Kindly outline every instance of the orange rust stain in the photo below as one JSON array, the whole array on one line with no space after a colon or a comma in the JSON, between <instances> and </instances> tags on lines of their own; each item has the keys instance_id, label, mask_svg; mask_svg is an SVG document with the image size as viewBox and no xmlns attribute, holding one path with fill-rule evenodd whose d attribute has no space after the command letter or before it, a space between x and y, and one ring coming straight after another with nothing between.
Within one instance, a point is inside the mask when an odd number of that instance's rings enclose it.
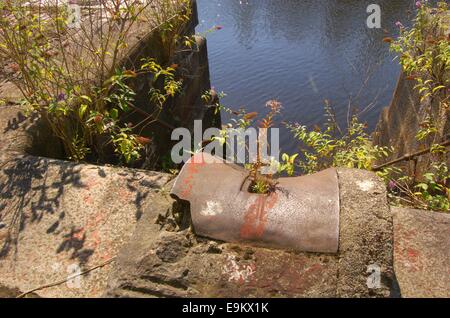
<instances>
[{"instance_id":1,"label":"orange rust stain","mask_svg":"<svg viewBox=\"0 0 450 318\"><path fill-rule=\"evenodd\" d=\"M193 179L195 175L199 172L199 168L205 165L205 161L202 154L201 159L197 158L200 156L196 156L195 160L192 161L188 164L187 169L187 175L183 182L183 187L181 192L181 196L184 198L189 197L192 192L193 188Z\"/></svg>"},{"instance_id":2,"label":"orange rust stain","mask_svg":"<svg viewBox=\"0 0 450 318\"><path fill-rule=\"evenodd\" d=\"M420 252L414 249L410 248L407 249L407 254L410 259L415 261L420 254Z\"/></svg>"},{"instance_id":3,"label":"orange rust stain","mask_svg":"<svg viewBox=\"0 0 450 318\"><path fill-rule=\"evenodd\" d=\"M394 240L394 250L395 254L396 262L403 263L408 270L412 272L417 272L423 270L423 265L421 261L421 255L420 251L408 246L410 241L414 239L417 234L415 230L407 230L398 224L396 234L396 240Z\"/></svg>"},{"instance_id":4,"label":"orange rust stain","mask_svg":"<svg viewBox=\"0 0 450 318\"><path fill-rule=\"evenodd\" d=\"M127 202L132 201L132 192L127 189L122 188L120 189L119 190L119 199L123 202Z\"/></svg>"},{"instance_id":5,"label":"orange rust stain","mask_svg":"<svg viewBox=\"0 0 450 318\"><path fill-rule=\"evenodd\" d=\"M321 271L323 267L321 264L316 263L316 264L313 265L305 270L304 274L306 274L308 275L317 273Z\"/></svg>"},{"instance_id":6,"label":"orange rust stain","mask_svg":"<svg viewBox=\"0 0 450 318\"><path fill-rule=\"evenodd\" d=\"M91 178L86 181L85 182L85 188L88 190L90 190L98 185L99 183L95 178Z\"/></svg>"},{"instance_id":7,"label":"orange rust stain","mask_svg":"<svg viewBox=\"0 0 450 318\"><path fill-rule=\"evenodd\" d=\"M113 248L110 246L112 246L110 241L104 243L106 250L101 253L100 258L103 260L101 261L106 261L110 259L111 259L111 250L109 249Z\"/></svg>"},{"instance_id":8,"label":"orange rust stain","mask_svg":"<svg viewBox=\"0 0 450 318\"><path fill-rule=\"evenodd\" d=\"M256 270L256 266L255 264L251 264L247 266L247 271L249 271L249 270L254 273ZM242 284L246 283L246 278L242 275L239 278L239 279L238 283L242 285ZM247 279L253 279L253 275L249 275L249 277Z\"/></svg>"},{"instance_id":9,"label":"orange rust stain","mask_svg":"<svg viewBox=\"0 0 450 318\"><path fill-rule=\"evenodd\" d=\"M423 271L423 265L422 265L420 257L421 255L420 251L417 250L412 248L406 247L405 247L402 254L404 254L399 257L399 261L400 261L404 262L411 272Z\"/></svg>"},{"instance_id":10,"label":"orange rust stain","mask_svg":"<svg viewBox=\"0 0 450 318\"><path fill-rule=\"evenodd\" d=\"M240 233L241 237L245 239L260 238L264 233L267 222L267 214L269 210L273 208L277 201L278 197L277 193L272 193L268 196L258 196L256 200L248 209L244 218L244 223L241 228Z\"/></svg>"},{"instance_id":11,"label":"orange rust stain","mask_svg":"<svg viewBox=\"0 0 450 318\"><path fill-rule=\"evenodd\" d=\"M84 227L80 228L72 237L75 239L82 240L86 234L86 246L93 249L97 249L100 245L102 240L100 236L99 229L101 225L105 223L105 210L100 210L95 214L93 218L89 219L86 223Z\"/></svg>"},{"instance_id":12,"label":"orange rust stain","mask_svg":"<svg viewBox=\"0 0 450 318\"><path fill-rule=\"evenodd\" d=\"M101 239L99 233L99 229L101 225L105 223L105 211L101 210L99 210L95 215L93 219L88 220L88 221L85 227L86 228L91 231L90 244L87 244L95 248L96 248L100 245L101 241Z\"/></svg>"},{"instance_id":13,"label":"orange rust stain","mask_svg":"<svg viewBox=\"0 0 450 318\"><path fill-rule=\"evenodd\" d=\"M98 230L94 230L91 234L89 241L87 245L95 249L99 246L101 242L101 238L100 238Z\"/></svg>"},{"instance_id":14,"label":"orange rust stain","mask_svg":"<svg viewBox=\"0 0 450 318\"><path fill-rule=\"evenodd\" d=\"M93 204L93 199L89 193L88 195L84 196L84 198L83 199L86 204Z\"/></svg>"}]
</instances>

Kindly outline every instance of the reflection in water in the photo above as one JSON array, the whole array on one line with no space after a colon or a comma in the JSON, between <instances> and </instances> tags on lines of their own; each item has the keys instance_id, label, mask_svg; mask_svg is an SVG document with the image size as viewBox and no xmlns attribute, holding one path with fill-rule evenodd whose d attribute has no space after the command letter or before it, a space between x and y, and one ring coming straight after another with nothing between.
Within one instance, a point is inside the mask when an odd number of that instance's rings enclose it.
<instances>
[{"instance_id":1,"label":"reflection in water","mask_svg":"<svg viewBox=\"0 0 450 318\"><path fill-rule=\"evenodd\" d=\"M362 117L372 130L375 126L381 109L389 103L398 76L399 68L383 38L396 33L395 21L401 20L404 24L412 18L414 4L413 0L377 0L382 10L382 29L369 29L366 25L366 7L374 1L351 0L198 0L200 25L197 31L201 32L215 25L223 26L222 30L209 35L208 42L212 83L220 91L224 91L228 96L221 101L234 109L244 106L250 111L262 111L266 100L277 98L284 104L283 120L310 125L323 123L323 99L329 99L335 108L340 123L345 126L349 107L363 111ZM295 152L295 143L286 131L282 131L281 138L282 151Z\"/></svg>"}]
</instances>

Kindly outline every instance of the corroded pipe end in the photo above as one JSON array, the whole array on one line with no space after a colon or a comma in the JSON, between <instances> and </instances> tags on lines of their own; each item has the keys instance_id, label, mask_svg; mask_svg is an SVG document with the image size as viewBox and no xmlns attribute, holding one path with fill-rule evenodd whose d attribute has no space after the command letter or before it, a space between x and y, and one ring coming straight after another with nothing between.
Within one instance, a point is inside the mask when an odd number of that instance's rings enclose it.
<instances>
[{"instance_id":1,"label":"corroded pipe end","mask_svg":"<svg viewBox=\"0 0 450 318\"><path fill-rule=\"evenodd\" d=\"M192 221L195 231L198 235L229 242L251 243L255 245L309 252L337 253L339 240L339 189L336 169L328 169L312 175L277 179L278 183L275 191L265 195L250 193L243 186L248 175L247 171L237 165L228 163L222 159L205 153L200 153L192 157L183 167L171 191L171 196L190 202Z\"/></svg>"}]
</instances>

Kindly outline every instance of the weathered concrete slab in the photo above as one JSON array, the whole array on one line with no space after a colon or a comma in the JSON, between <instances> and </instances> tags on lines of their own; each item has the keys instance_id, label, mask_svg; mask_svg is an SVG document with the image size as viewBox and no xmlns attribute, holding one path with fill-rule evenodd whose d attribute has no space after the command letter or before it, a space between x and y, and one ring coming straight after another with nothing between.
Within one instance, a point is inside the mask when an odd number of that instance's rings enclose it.
<instances>
[{"instance_id":1,"label":"weathered concrete slab","mask_svg":"<svg viewBox=\"0 0 450 318\"><path fill-rule=\"evenodd\" d=\"M0 220L2 224L0 231L0 284L25 291L66 278L71 274L83 271L111 260L132 234L136 223L140 218L144 210L151 210L154 196L169 179L168 175L152 172L137 171L89 165L78 165L74 163L28 156L19 156L12 158L3 158L0 176ZM46 297L96 297L103 293L110 268L109 265L96 270L77 280L54 287L38 291L38 295Z\"/></svg>"},{"instance_id":2,"label":"weathered concrete slab","mask_svg":"<svg viewBox=\"0 0 450 318\"><path fill-rule=\"evenodd\" d=\"M0 110L0 276L1 295L14 296L31 289L65 279L70 275L102 264L114 258L121 246L132 235L136 223L145 209L152 209L152 202L156 196L160 201L163 197L157 194L169 179L169 175L160 173L81 164L23 154L38 146L43 152L45 142L55 149L57 144L45 131L39 128L32 118L27 118L19 106L3 106ZM37 295L45 297L91 297L100 296L104 290L111 265L109 264L81 277L58 286L37 291Z\"/></svg>"},{"instance_id":3,"label":"weathered concrete slab","mask_svg":"<svg viewBox=\"0 0 450 318\"><path fill-rule=\"evenodd\" d=\"M121 251L110 277L106 296L115 297L327 297L387 297L396 295L392 264L392 220L386 198L385 188L382 183L373 173L359 170L339 169L338 173L340 182L342 207L340 219L341 229L338 254L299 253L258 247L248 245L225 243L197 237L186 228L177 232L167 222L167 210L171 208L171 204L164 204L156 209L144 212L146 216L139 221L135 232L127 245ZM380 270L380 282L375 288L369 288L368 281L373 265L378 265ZM178 209L173 211L179 213Z\"/></svg>"},{"instance_id":4,"label":"weathered concrete slab","mask_svg":"<svg viewBox=\"0 0 450 318\"><path fill-rule=\"evenodd\" d=\"M404 208L392 208L394 217L394 237L395 241L394 252L395 270L401 291L402 297L450 297L450 214Z\"/></svg>"},{"instance_id":5,"label":"weathered concrete slab","mask_svg":"<svg viewBox=\"0 0 450 318\"><path fill-rule=\"evenodd\" d=\"M25 291L66 278L71 274L75 274L104 263L114 258L121 246L132 235L136 223L141 217L144 210L151 210L153 199L169 179L168 175L157 173L87 165L79 165L69 162L29 156L19 156L2 160L0 176L0 244L0 284ZM92 297L101 296L105 287L111 265L107 265L68 283L38 291L38 295L46 297Z\"/></svg>"}]
</instances>

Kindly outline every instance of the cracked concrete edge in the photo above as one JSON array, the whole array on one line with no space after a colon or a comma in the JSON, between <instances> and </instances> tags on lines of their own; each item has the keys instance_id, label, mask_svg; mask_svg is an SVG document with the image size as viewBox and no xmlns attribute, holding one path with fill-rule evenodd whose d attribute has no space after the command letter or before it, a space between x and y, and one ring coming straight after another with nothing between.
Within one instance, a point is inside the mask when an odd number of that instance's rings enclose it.
<instances>
[{"instance_id":1,"label":"cracked concrete edge","mask_svg":"<svg viewBox=\"0 0 450 318\"><path fill-rule=\"evenodd\" d=\"M339 168L338 173L340 189L340 199L341 203L340 220L339 267L337 293L337 297L399 297L400 295L393 268L393 217L387 199L386 187L382 181L377 177L375 173L363 170ZM380 271L380 285L370 289L368 278L373 277L376 285L377 267Z\"/></svg>"},{"instance_id":2,"label":"cracked concrete edge","mask_svg":"<svg viewBox=\"0 0 450 318\"><path fill-rule=\"evenodd\" d=\"M168 197L160 197L158 201L153 202L151 209L145 210L143 215L136 225L134 232L126 243L122 247L119 251L108 278L107 285L103 297L125 297L122 290L123 286L127 285L128 281L132 281L135 277L139 277L139 273L143 270L140 265L147 256L146 252L153 250L156 241L161 232L161 226L157 222L158 215L168 215L174 201L173 198ZM166 186L170 185L174 181L170 181ZM127 297L134 297L130 293Z\"/></svg>"}]
</instances>

